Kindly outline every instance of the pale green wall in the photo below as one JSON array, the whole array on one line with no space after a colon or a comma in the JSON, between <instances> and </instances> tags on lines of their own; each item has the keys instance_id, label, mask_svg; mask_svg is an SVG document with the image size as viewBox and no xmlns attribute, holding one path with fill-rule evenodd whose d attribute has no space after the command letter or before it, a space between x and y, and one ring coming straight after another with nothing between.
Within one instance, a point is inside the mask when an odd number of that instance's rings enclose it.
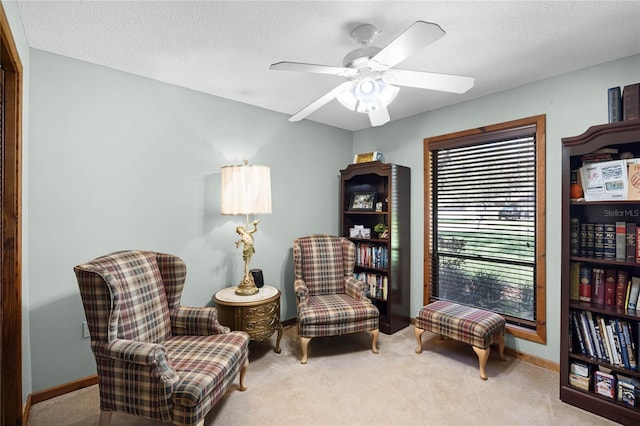
<instances>
[{"instance_id":1,"label":"pale green wall","mask_svg":"<svg viewBox=\"0 0 640 426\"><path fill-rule=\"evenodd\" d=\"M241 250L235 248L235 227L244 223L244 217L220 216L220 167L229 164L240 164L243 160L271 166L273 214L262 216L251 266L263 269L266 283L282 290L282 319L295 318L291 242L297 236L317 232L336 233L338 228L338 171L352 160L352 133L307 121L292 124L281 114L64 57L31 49L31 104L29 200L30 328L34 392L96 373L88 339L80 337L84 314L72 266L109 252L124 249L148 249L176 254L186 261L188 272L182 305L202 306L208 304L216 291L239 282L243 272Z\"/></svg>"},{"instance_id":2,"label":"pale green wall","mask_svg":"<svg viewBox=\"0 0 640 426\"><path fill-rule=\"evenodd\" d=\"M640 56L634 56L545 80L471 101L455 105L390 123L382 127L366 129L354 133L354 153L377 150L384 153L386 161L411 167L412 190L411 223L412 234L411 249L412 256L411 275L411 311L414 316L422 305L423 295L423 248L424 222L423 139L425 138L546 113L546 151L547 263L546 285L547 289L547 345L541 345L508 336L507 345L519 351L559 363L560 270L561 200L561 138L581 134L590 126L607 123L607 88L640 82Z\"/></svg>"}]
</instances>

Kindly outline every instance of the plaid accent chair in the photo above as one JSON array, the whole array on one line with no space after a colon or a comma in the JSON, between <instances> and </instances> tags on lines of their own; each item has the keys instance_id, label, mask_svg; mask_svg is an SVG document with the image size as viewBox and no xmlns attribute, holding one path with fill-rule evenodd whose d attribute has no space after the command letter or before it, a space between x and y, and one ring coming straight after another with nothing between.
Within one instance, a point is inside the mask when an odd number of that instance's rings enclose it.
<instances>
[{"instance_id":1,"label":"plaid accent chair","mask_svg":"<svg viewBox=\"0 0 640 426\"><path fill-rule=\"evenodd\" d=\"M308 344L313 337L332 336L367 331L372 334L372 352L378 354L377 343L379 332L379 310L366 295L366 284L352 277L355 264L355 246L349 239L327 235L312 235L294 239L293 250L295 273L294 288L297 300L298 330L300 337L302 355L301 364L307 363Z\"/></svg>"},{"instance_id":2,"label":"plaid accent chair","mask_svg":"<svg viewBox=\"0 0 640 426\"><path fill-rule=\"evenodd\" d=\"M248 365L248 351L249 335L243 332L233 332L218 323L216 309L207 307L184 307L179 304L186 277L186 266L181 259L173 255L144 251L118 251L74 267L91 337L91 348L96 359L100 398L100 425L108 425L114 411L180 425L203 425L205 417L239 375L239 390L245 390L244 378Z\"/></svg>"}]
</instances>

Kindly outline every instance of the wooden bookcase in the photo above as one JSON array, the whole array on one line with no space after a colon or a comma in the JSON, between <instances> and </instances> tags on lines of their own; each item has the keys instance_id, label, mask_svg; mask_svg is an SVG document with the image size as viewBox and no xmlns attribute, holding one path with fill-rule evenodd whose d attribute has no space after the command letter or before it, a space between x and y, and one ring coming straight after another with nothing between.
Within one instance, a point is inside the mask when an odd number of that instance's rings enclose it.
<instances>
[{"instance_id":1,"label":"wooden bookcase","mask_svg":"<svg viewBox=\"0 0 640 426\"><path fill-rule=\"evenodd\" d=\"M340 196L340 235L350 238L356 244L357 258L354 272L361 275L360 279L372 281L380 285L373 286L369 296L380 312L380 332L391 334L409 325L410 313L410 169L403 166L375 161L351 165L341 171ZM353 198L356 194L367 197L374 193L373 204L352 206ZM377 223L388 225L388 237L382 238L373 230ZM358 226L369 229L369 237L352 234L349 230ZM381 203L377 210L376 203Z\"/></svg>"},{"instance_id":2,"label":"wooden bookcase","mask_svg":"<svg viewBox=\"0 0 640 426\"><path fill-rule=\"evenodd\" d=\"M595 392L593 372L599 369L610 372L615 376L620 375L640 379L640 371L607 361L607 350L602 357L593 357L582 353L578 332L572 317L573 313L588 313L594 318L601 317L606 325L612 320L624 321L630 325L632 339L635 344L635 359L640 366L640 309L632 310L590 302L575 300L575 291L571 297L572 268L574 277L580 266L627 272L628 280L633 276L640 277L640 263L633 261L598 258L571 244L571 220L576 218L582 223L611 223L620 222L640 224L640 201L621 200L617 201L592 201L570 200L571 172L583 166L582 156L604 148L617 148L619 153L632 152L635 158L640 158L640 120L616 122L591 127L580 136L562 138L562 207L561 310L560 375L560 397L562 401L622 424L640 424L640 393L636 398L635 407L617 400L617 386L615 398L608 398ZM571 364L577 362L589 366L592 372L588 391L570 384ZM578 245L585 242L578 240Z\"/></svg>"}]
</instances>

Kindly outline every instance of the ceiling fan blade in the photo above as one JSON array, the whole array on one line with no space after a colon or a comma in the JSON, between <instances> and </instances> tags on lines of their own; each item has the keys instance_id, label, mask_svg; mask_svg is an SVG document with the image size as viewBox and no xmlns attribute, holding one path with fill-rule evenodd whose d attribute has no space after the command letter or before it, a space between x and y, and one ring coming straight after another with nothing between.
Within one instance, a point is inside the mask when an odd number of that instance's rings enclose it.
<instances>
[{"instance_id":1,"label":"ceiling fan blade","mask_svg":"<svg viewBox=\"0 0 640 426\"><path fill-rule=\"evenodd\" d=\"M330 91L326 94L310 104L289 118L289 121L292 122L299 121L315 111L337 97L344 91L354 84L352 81L346 81Z\"/></svg>"},{"instance_id":2,"label":"ceiling fan blade","mask_svg":"<svg viewBox=\"0 0 640 426\"><path fill-rule=\"evenodd\" d=\"M383 81L388 84L402 86L456 93L464 93L473 87L475 79L472 77L415 71L393 69L385 72L382 76Z\"/></svg>"},{"instance_id":3,"label":"ceiling fan blade","mask_svg":"<svg viewBox=\"0 0 640 426\"><path fill-rule=\"evenodd\" d=\"M284 62L273 63L270 67L271 70L293 71L314 73L336 75L347 77L352 77L357 75L357 69L340 67L312 64L282 61Z\"/></svg>"},{"instance_id":4,"label":"ceiling fan blade","mask_svg":"<svg viewBox=\"0 0 640 426\"><path fill-rule=\"evenodd\" d=\"M439 25L422 21L417 21L385 47L370 60L380 65L381 69L390 68L403 61L421 49L445 35L445 33Z\"/></svg>"},{"instance_id":5,"label":"ceiling fan blade","mask_svg":"<svg viewBox=\"0 0 640 426\"><path fill-rule=\"evenodd\" d=\"M368 113L370 121L372 126L380 126L390 121L390 117L387 108L378 97L376 100L376 108L372 110Z\"/></svg>"}]
</instances>

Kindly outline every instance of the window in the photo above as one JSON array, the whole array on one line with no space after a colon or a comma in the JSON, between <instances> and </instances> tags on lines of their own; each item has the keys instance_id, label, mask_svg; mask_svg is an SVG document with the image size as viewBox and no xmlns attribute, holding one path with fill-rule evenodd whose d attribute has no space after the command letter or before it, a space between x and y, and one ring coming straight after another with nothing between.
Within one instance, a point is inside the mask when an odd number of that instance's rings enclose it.
<instances>
[{"instance_id":1,"label":"window","mask_svg":"<svg viewBox=\"0 0 640 426\"><path fill-rule=\"evenodd\" d=\"M507 330L516 336L546 344L545 277L545 188L545 115L540 115L526 119L425 139L425 186L426 190L425 221L425 304L432 300L442 299L497 312L507 319Z\"/></svg>"}]
</instances>

